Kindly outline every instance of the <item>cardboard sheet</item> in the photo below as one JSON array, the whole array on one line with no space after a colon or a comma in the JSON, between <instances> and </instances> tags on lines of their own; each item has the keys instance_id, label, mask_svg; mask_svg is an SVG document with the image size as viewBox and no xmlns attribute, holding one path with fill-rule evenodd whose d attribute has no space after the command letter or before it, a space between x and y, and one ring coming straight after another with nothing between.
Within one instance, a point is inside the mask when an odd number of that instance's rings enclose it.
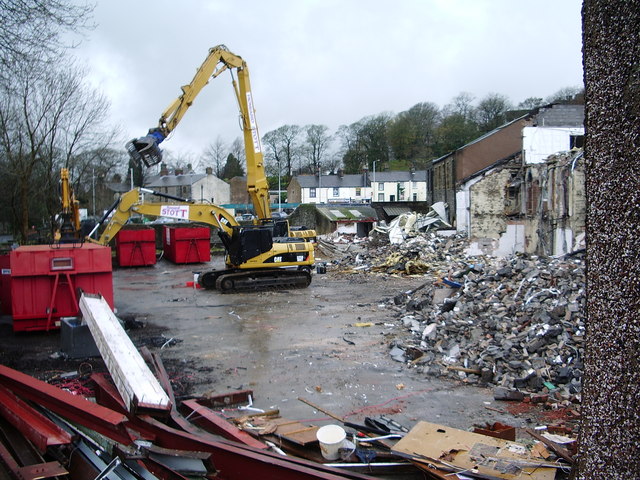
<instances>
[{"instance_id":1,"label":"cardboard sheet","mask_svg":"<svg viewBox=\"0 0 640 480\"><path fill-rule=\"evenodd\" d=\"M480 474L503 479L516 480L526 479L535 480L551 480L555 478L556 469L542 466L543 462L531 456L525 446L513 442L426 422L419 422L411 431L392 448L392 452L414 460L433 464L438 467L449 469L475 470Z\"/></svg>"}]
</instances>

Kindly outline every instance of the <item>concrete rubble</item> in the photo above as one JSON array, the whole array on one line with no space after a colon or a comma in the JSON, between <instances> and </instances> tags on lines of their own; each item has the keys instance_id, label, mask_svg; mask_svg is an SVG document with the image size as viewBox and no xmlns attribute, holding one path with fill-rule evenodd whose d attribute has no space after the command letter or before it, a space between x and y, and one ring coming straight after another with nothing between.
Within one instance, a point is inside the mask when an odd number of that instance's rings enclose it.
<instances>
[{"instance_id":1,"label":"concrete rubble","mask_svg":"<svg viewBox=\"0 0 640 480\"><path fill-rule=\"evenodd\" d=\"M393 317L385 322L394 324L390 349L392 358L428 375L440 376L458 379L470 384L479 384L532 393L553 393L559 402L578 401L582 386L585 292L585 264L581 253L561 258L551 258L519 254L504 258L469 256L464 252L469 242L460 235L440 236L433 232L424 233L412 231L401 244L393 244L379 232L373 232L365 248L350 249L331 266L344 272L367 272L373 275L413 275L423 277L425 282L410 292L401 292L386 300Z\"/></svg>"}]
</instances>

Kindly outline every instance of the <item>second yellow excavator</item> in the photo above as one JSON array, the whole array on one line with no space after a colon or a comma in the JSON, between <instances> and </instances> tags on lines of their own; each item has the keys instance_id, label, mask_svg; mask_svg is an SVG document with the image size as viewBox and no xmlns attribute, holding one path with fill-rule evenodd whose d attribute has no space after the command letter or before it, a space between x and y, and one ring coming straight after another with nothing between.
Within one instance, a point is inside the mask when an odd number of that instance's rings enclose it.
<instances>
[{"instance_id":1,"label":"second yellow excavator","mask_svg":"<svg viewBox=\"0 0 640 480\"><path fill-rule=\"evenodd\" d=\"M271 217L267 179L265 173L261 142L257 127L247 65L242 58L232 53L222 44L210 49L207 57L196 73L190 84L181 87L183 93L162 113L157 127L150 129L147 136L128 142L126 147L132 159L150 166L160 163L163 155L158 145L172 132L203 87L227 69L231 72L233 88L239 105L247 162L247 187L257 218L254 225L240 226L230 212L218 205L199 203L143 188L136 188L122 195L100 223L114 212L97 242L107 245L133 214L180 219L203 223L217 227L220 238L226 250L225 269L202 272L197 280L202 287L227 292L259 290L266 288L282 288L305 287L309 285L314 264L314 244L300 237L313 237L315 232L291 232L286 221L275 221ZM145 201L145 193L170 200L163 203ZM233 77L233 71L237 72L238 82Z\"/></svg>"}]
</instances>

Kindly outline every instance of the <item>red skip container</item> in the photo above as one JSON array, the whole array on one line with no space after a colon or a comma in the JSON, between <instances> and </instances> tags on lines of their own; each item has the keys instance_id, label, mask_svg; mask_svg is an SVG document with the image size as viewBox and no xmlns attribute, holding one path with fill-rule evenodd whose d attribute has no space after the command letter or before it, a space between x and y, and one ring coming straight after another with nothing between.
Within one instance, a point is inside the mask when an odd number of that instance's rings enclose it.
<instances>
[{"instance_id":1,"label":"red skip container","mask_svg":"<svg viewBox=\"0 0 640 480\"><path fill-rule=\"evenodd\" d=\"M164 257L176 264L197 263L209 262L211 257L210 248L210 230L208 227L188 226L182 226L178 227L165 225L163 228L163 239Z\"/></svg>"},{"instance_id":2,"label":"red skip container","mask_svg":"<svg viewBox=\"0 0 640 480\"><path fill-rule=\"evenodd\" d=\"M62 244L54 246L46 245L22 246L10 252L11 272L11 289L13 324L13 331L51 330L59 328L61 317L74 317L79 315L78 288L87 293L101 294L113 309L113 288L111 251L109 247L91 244L69 245Z\"/></svg>"},{"instance_id":3,"label":"red skip container","mask_svg":"<svg viewBox=\"0 0 640 480\"><path fill-rule=\"evenodd\" d=\"M115 245L117 264L122 267L150 266L156 264L155 230L150 227L135 227L126 227L117 233Z\"/></svg>"}]
</instances>

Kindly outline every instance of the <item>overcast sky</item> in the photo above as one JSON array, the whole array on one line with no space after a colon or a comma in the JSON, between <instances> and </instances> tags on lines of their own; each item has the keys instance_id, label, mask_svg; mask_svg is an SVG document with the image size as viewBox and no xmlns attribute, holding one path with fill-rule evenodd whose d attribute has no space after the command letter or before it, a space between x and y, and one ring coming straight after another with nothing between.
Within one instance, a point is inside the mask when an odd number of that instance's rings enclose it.
<instances>
[{"instance_id":1,"label":"overcast sky","mask_svg":"<svg viewBox=\"0 0 640 480\"><path fill-rule=\"evenodd\" d=\"M511 0L181 0L128 1L101 0L94 11L95 28L76 52L90 71L90 80L111 101L111 121L120 127L125 140L144 135L150 127L155 127L161 112L181 93L180 86L189 83L211 47L224 44L249 65L257 119L261 135L286 124L325 124L332 130L382 112L398 113L426 100L442 107L463 91L472 94L477 100L492 92L507 95L515 105L528 97L547 97L562 88L582 85L580 0L538 0L534 2ZM163 147L171 152L196 158L219 134L226 143L240 136L235 98L227 73L212 81L203 91Z\"/></svg>"}]
</instances>

